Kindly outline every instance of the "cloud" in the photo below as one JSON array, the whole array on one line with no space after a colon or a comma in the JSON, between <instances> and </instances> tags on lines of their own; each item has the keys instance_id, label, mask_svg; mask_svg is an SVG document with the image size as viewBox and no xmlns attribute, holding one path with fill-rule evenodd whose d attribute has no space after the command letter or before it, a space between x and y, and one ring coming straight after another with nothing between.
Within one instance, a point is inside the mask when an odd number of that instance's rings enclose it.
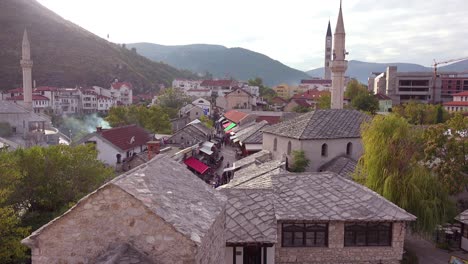
<instances>
[{"instance_id":1,"label":"cloud","mask_svg":"<svg viewBox=\"0 0 468 264\"><path fill-rule=\"evenodd\" d=\"M164 1L142 0L129 1L125 0L38 0L43 4L67 19L72 21L102 37L110 35L110 40L118 43L147 42L169 45L180 45L198 43L220 44L229 47L243 47L266 55L280 61L289 66L303 70L322 67L323 62L326 27L330 17L333 30L338 12L339 1L300 0L290 1L270 0L239 0L235 1L221 0L201 0L197 1L179 0ZM433 59L442 60L468 56L468 52L464 49L468 44L467 12L468 0L394 0L390 1L356 0L343 2L343 8L347 39L347 49L350 53L349 59L379 62L409 62L430 65Z\"/></svg>"}]
</instances>

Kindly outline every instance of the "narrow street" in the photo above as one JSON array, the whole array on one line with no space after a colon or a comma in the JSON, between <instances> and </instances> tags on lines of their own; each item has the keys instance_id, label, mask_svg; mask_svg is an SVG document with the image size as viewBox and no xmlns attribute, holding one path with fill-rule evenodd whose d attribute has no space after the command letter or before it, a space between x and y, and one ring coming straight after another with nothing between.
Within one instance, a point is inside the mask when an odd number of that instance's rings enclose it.
<instances>
[{"instance_id":1,"label":"narrow street","mask_svg":"<svg viewBox=\"0 0 468 264\"><path fill-rule=\"evenodd\" d=\"M434 244L426 240L416 236L407 236L407 238L405 241L405 248L417 255L420 264L447 264L449 261L451 256L455 256L459 257L463 259L468 259L468 253L462 251L458 251L448 252L448 251L436 248Z\"/></svg>"}]
</instances>

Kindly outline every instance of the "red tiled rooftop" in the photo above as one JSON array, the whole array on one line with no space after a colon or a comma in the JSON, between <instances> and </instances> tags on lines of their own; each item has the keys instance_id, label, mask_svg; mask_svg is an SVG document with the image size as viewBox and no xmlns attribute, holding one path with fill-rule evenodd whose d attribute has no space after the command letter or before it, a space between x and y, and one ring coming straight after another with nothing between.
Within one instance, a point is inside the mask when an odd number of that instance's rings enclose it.
<instances>
[{"instance_id":1,"label":"red tiled rooftop","mask_svg":"<svg viewBox=\"0 0 468 264\"><path fill-rule=\"evenodd\" d=\"M273 125L278 123L281 122L281 117L279 116L259 116L256 118L256 122L258 123L262 121L266 121L269 123L267 124Z\"/></svg>"},{"instance_id":2,"label":"red tiled rooftop","mask_svg":"<svg viewBox=\"0 0 468 264\"><path fill-rule=\"evenodd\" d=\"M57 87L41 86L36 88L33 90L38 92L41 91L57 91L58 89Z\"/></svg>"},{"instance_id":3,"label":"red tiled rooftop","mask_svg":"<svg viewBox=\"0 0 468 264\"><path fill-rule=\"evenodd\" d=\"M327 95L330 93L327 91L320 91L317 89L311 89L303 93L299 94L293 96L292 99L301 99L314 100L319 98L322 96Z\"/></svg>"},{"instance_id":4,"label":"red tiled rooftop","mask_svg":"<svg viewBox=\"0 0 468 264\"><path fill-rule=\"evenodd\" d=\"M305 107L311 107L312 105L308 103L305 99L295 99L291 100L293 101L300 106Z\"/></svg>"},{"instance_id":5,"label":"red tiled rooftop","mask_svg":"<svg viewBox=\"0 0 468 264\"><path fill-rule=\"evenodd\" d=\"M468 101L454 101L450 102L447 102L442 105L446 106L468 106Z\"/></svg>"},{"instance_id":6,"label":"red tiled rooftop","mask_svg":"<svg viewBox=\"0 0 468 264\"><path fill-rule=\"evenodd\" d=\"M249 114L235 110L231 110L224 114L224 116L225 118L235 123L238 123L243 119L249 115Z\"/></svg>"},{"instance_id":7,"label":"red tiled rooftop","mask_svg":"<svg viewBox=\"0 0 468 264\"><path fill-rule=\"evenodd\" d=\"M275 97L271 100L273 104L274 103L278 104L282 104L284 103L285 105L288 101L280 97L277 96Z\"/></svg>"},{"instance_id":8,"label":"red tiled rooftop","mask_svg":"<svg viewBox=\"0 0 468 264\"><path fill-rule=\"evenodd\" d=\"M44 100L48 100L50 99L46 97L41 95L37 95L33 94L32 96L32 100L35 101ZM19 95L17 96L12 97L6 99L8 100L17 101L22 101L24 100L24 96L22 95Z\"/></svg>"},{"instance_id":9,"label":"red tiled rooftop","mask_svg":"<svg viewBox=\"0 0 468 264\"><path fill-rule=\"evenodd\" d=\"M458 94L454 94L451 96L468 96L468 91L463 91L465 92L456 93Z\"/></svg>"},{"instance_id":10,"label":"red tiled rooftop","mask_svg":"<svg viewBox=\"0 0 468 264\"><path fill-rule=\"evenodd\" d=\"M233 86L237 85L237 81L233 80L203 80L200 86L208 87L217 86L224 86L222 87L229 86Z\"/></svg>"},{"instance_id":11,"label":"red tiled rooftop","mask_svg":"<svg viewBox=\"0 0 468 264\"><path fill-rule=\"evenodd\" d=\"M6 93L23 93L23 88L14 88L16 89L11 89L6 91Z\"/></svg>"},{"instance_id":12,"label":"red tiled rooftop","mask_svg":"<svg viewBox=\"0 0 468 264\"><path fill-rule=\"evenodd\" d=\"M145 144L151 140L151 134L144 129L136 125L127 125L129 126L115 127L117 128L106 129L96 133L100 135L115 146L124 151L126 151Z\"/></svg>"}]
</instances>

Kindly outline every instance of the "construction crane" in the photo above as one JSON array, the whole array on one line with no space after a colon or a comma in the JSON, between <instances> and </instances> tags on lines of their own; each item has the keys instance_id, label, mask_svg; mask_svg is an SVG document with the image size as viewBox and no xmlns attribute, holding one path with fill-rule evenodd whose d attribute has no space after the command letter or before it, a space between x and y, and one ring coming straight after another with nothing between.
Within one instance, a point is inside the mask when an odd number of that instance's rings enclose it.
<instances>
[{"instance_id":1,"label":"construction crane","mask_svg":"<svg viewBox=\"0 0 468 264\"><path fill-rule=\"evenodd\" d=\"M467 60L468 58L468 57L463 57L465 58L452 59L447 61L439 62L437 62L434 58L434 64L432 65L434 69L433 82L433 88L432 103L435 104L436 102L436 95L436 83L438 75L438 66L441 65L452 63L460 61Z\"/></svg>"}]
</instances>

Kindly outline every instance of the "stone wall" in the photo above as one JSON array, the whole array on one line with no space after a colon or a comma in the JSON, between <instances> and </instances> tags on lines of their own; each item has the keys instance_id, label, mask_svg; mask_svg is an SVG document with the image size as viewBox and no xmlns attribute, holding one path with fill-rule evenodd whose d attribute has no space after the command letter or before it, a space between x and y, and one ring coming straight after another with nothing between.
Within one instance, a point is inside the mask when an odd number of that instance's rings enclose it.
<instances>
[{"instance_id":1,"label":"stone wall","mask_svg":"<svg viewBox=\"0 0 468 264\"><path fill-rule=\"evenodd\" d=\"M200 246L197 251L196 259L196 263L205 264L219 264L224 263L225 255L226 251L225 224L225 210L223 210L214 222L211 227L208 233L202 238L202 242Z\"/></svg>"},{"instance_id":2,"label":"stone wall","mask_svg":"<svg viewBox=\"0 0 468 264\"><path fill-rule=\"evenodd\" d=\"M82 201L72 210L55 220L53 224L45 227L34 241L32 247L32 264L73 263L92 263L94 259L108 251L110 245L128 243L155 263L168 264L182 264L195 263L196 244L178 232L170 225L143 206L141 202L114 185L110 184L90 195L87 199Z\"/></svg>"},{"instance_id":3,"label":"stone wall","mask_svg":"<svg viewBox=\"0 0 468 264\"><path fill-rule=\"evenodd\" d=\"M307 264L334 264L338 263L343 264L399 264L402 258L404 241L406 229L405 228L405 223L393 223L392 246L388 247L344 247L344 222L329 222L328 247L282 248L282 240L281 223L278 224L278 242L276 246L275 259L275 264L290 264L294 263Z\"/></svg>"}]
</instances>

